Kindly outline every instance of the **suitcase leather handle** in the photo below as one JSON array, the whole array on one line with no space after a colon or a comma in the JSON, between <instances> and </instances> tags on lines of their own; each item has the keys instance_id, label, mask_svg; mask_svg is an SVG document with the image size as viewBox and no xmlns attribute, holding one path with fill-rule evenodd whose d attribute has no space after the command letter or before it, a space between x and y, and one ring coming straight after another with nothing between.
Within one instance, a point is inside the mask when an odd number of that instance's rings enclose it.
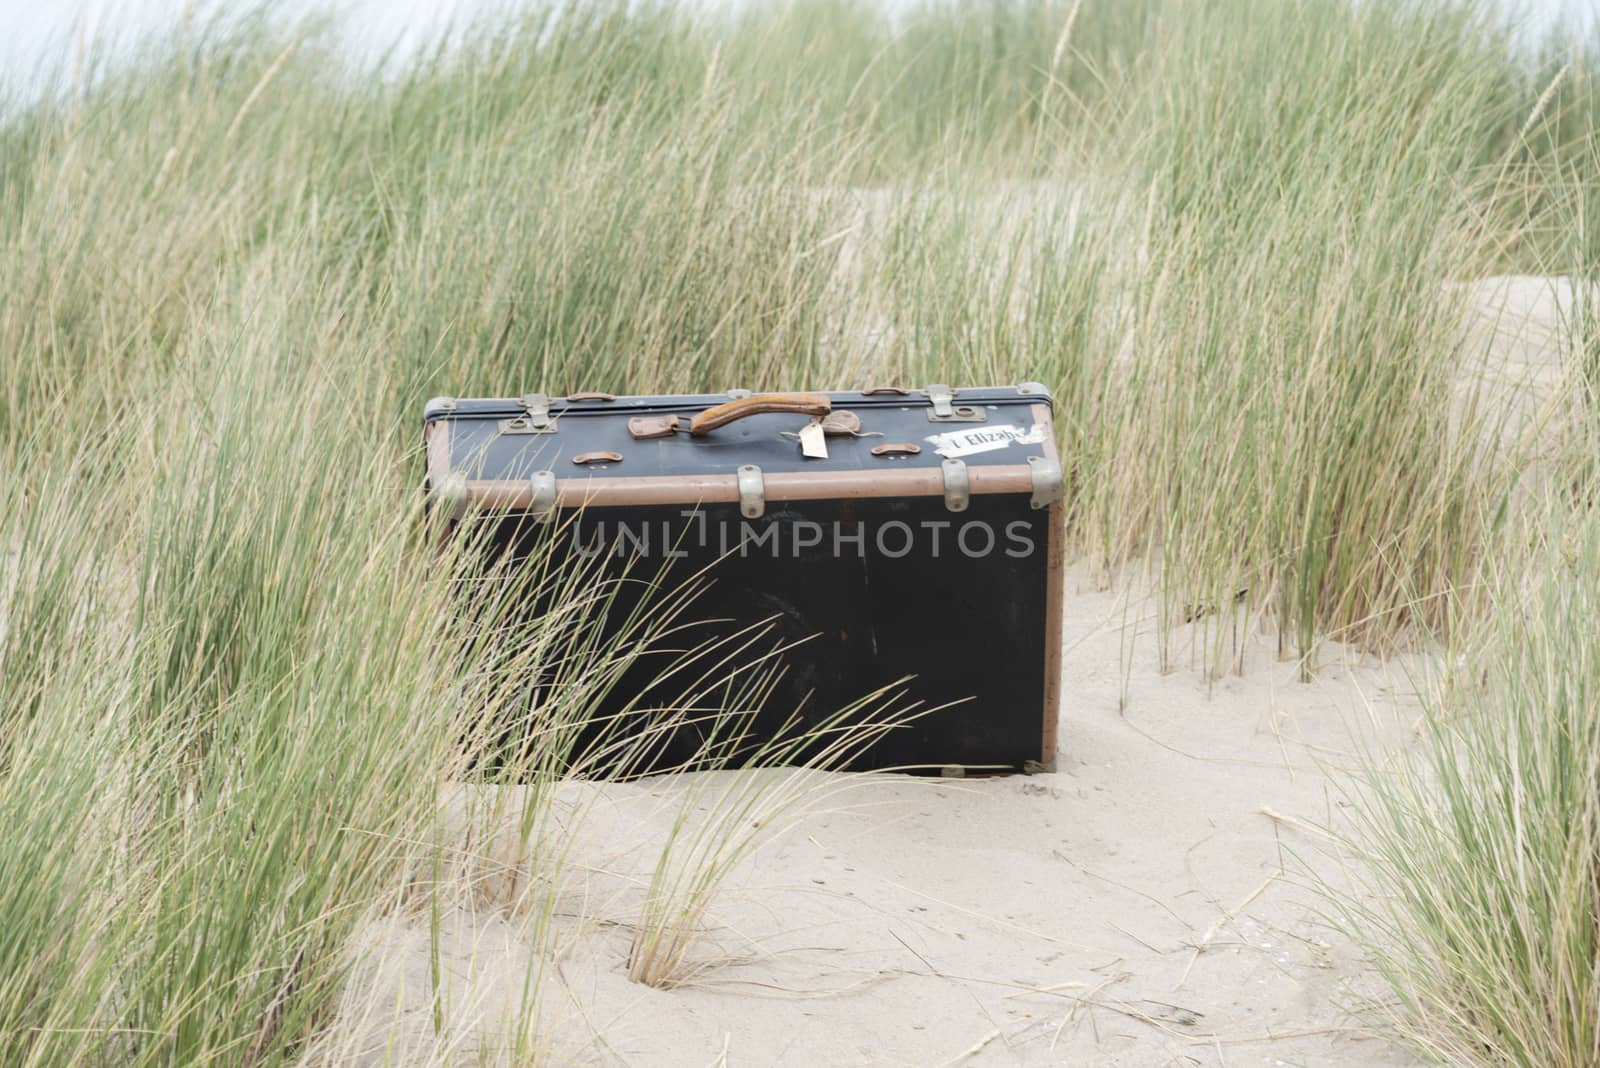
<instances>
[{"instance_id":1,"label":"suitcase leather handle","mask_svg":"<svg viewBox=\"0 0 1600 1068\"><path fill-rule=\"evenodd\" d=\"M830 398L818 394L800 393L774 393L754 395L715 406L699 413L692 418L689 429L692 436L700 436L727 424L750 415L772 413L787 413L820 416L828 414L832 410Z\"/></svg>"}]
</instances>

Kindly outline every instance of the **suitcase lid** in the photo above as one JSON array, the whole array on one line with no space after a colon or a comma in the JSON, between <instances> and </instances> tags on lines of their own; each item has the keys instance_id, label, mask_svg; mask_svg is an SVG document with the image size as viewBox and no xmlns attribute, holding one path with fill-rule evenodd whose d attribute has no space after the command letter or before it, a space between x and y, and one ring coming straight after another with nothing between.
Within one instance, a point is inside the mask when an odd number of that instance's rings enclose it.
<instances>
[{"instance_id":1,"label":"suitcase lid","mask_svg":"<svg viewBox=\"0 0 1600 1068\"><path fill-rule=\"evenodd\" d=\"M699 436L687 432L691 418L738 400L746 407L792 394L717 394L630 396L579 393L568 397L434 398L424 408L430 495L458 513L469 503L539 512L580 505L673 504L721 501L773 500L944 494L953 511L962 510L970 493L1026 492L1038 508L1060 499L1062 477L1053 442L1050 393L1037 382L1014 387L881 389L803 395L827 400L830 427L850 412L823 440L824 458L803 452L801 430L814 451L819 434L805 411L762 411L736 417ZM661 431L659 436L639 436L639 429ZM677 415L678 432L663 429Z\"/></svg>"},{"instance_id":2,"label":"suitcase lid","mask_svg":"<svg viewBox=\"0 0 1600 1068\"><path fill-rule=\"evenodd\" d=\"M755 394L747 390L732 390L727 393L710 394L618 396L594 392L544 398L552 415L606 416L693 413ZM424 422L442 418L513 417L528 411L528 399L543 395L527 394L517 397L479 398L434 397L425 404ZM867 410L875 408L929 407L933 402L929 392L949 387L932 386L925 389L907 390L896 387L879 387L863 391L809 391L828 397L836 410ZM1011 387L983 387L948 389L953 406L1054 403L1047 387L1034 381Z\"/></svg>"}]
</instances>

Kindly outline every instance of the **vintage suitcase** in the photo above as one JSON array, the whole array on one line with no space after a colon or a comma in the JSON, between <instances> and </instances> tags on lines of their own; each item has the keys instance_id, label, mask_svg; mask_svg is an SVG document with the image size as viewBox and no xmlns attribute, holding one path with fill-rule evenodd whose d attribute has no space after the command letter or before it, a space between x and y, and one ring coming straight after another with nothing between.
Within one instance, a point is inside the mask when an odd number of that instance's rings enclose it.
<instances>
[{"instance_id":1,"label":"vintage suitcase","mask_svg":"<svg viewBox=\"0 0 1600 1068\"><path fill-rule=\"evenodd\" d=\"M876 389L860 392L615 397L599 393L495 399L434 398L424 414L429 504L457 522L471 511L501 524L506 549L579 556L606 576L652 576L630 586L644 592L704 568L710 583L691 607L702 628L730 630L764 622L786 643L783 677L767 697L752 733L771 731L797 711L816 721L905 676L910 697L935 710L885 733L853 765L960 774L1053 769L1056 755L1062 568L1062 475L1051 428L1051 399L1045 387L1029 383L1013 388ZM653 755L648 771L690 760L697 740L690 729ZM608 697L605 713L644 703L623 684ZM633 596L621 592L607 611L623 617Z\"/></svg>"}]
</instances>

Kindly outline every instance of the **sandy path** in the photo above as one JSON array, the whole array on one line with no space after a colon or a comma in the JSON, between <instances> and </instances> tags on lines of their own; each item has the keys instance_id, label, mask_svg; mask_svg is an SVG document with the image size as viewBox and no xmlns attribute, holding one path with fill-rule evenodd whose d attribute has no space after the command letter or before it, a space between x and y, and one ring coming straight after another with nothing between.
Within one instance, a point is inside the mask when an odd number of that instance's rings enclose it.
<instances>
[{"instance_id":1,"label":"sandy path","mask_svg":"<svg viewBox=\"0 0 1600 1068\"><path fill-rule=\"evenodd\" d=\"M1354 1028L1338 1007L1353 983L1370 985L1351 948L1319 922L1304 863L1337 877L1339 864L1316 835L1270 820L1261 809L1317 824L1338 823L1338 784L1360 746L1406 745L1417 714L1409 663L1340 663L1341 649L1324 649L1317 680L1303 684L1263 637L1249 653L1246 673L1208 686L1199 671L1158 674L1150 611L1123 596L1095 590L1078 570L1068 576L1062 767L1058 774L971 781L877 778L821 803L749 860L715 904L698 954L717 961L690 986L660 991L627 981L626 961L643 886L687 782L575 787L562 806L583 808L549 945L557 949L539 1013L551 1062L652 1065L1406 1064L1405 1056ZM443 923L445 1038L470 1064L511 1027L536 959L533 919L515 907L505 870L483 863L490 882ZM370 1062L413 1063L435 1046L424 918L375 929L378 971L361 996ZM504 846L472 845L474 852L514 861Z\"/></svg>"}]
</instances>

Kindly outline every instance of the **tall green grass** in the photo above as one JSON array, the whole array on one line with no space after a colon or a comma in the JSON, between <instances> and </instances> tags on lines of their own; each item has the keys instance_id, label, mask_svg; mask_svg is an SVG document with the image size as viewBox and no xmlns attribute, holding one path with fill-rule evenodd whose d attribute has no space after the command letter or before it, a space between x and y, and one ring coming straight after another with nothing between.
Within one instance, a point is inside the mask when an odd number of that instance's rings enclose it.
<instances>
[{"instance_id":1,"label":"tall green grass","mask_svg":"<svg viewBox=\"0 0 1600 1068\"><path fill-rule=\"evenodd\" d=\"M1375 1007L1403 1040L1441 1062L1495 1065L1581 1065L1600 1059L1600 793L1600 702L1594 693L1600 673L1593 633L1600 546L1595 504L1600 399L1595 392L1597 250L1593 222L1600 184L1592 179L1599 139L1591 127L1573 145L1586 158L1565 163L1546 191L1560 252L1553 262L1570 275L1573 297L1559 328L1571 425L1542 508L1512 526L1503 551L1486 570L1491 613L1452 649L1450 676L1427 710L1427 749L1398 765L1375 761L1358 797L1354 845L1364 859L1365 897L1341 901L1342 919L1386 977L1392 996Z\"/></svg>"},{"instance_id":2,"label":"tall green grass","mask_svg":"<svg viewBox=\"0 0 1600 1068\"><path fill-rule=\"evenodd\" d=\"M1474 401L1451 283L1506 270L1594 273L1595 50L1522 53L1506 27L1473 2L952 3L890 19L864 3L808 1L717 20L655 5L537 6L512 25L487 25L383 80L348 77L313 29L219 28L150 43L128 64L100 62L0 121L0 723L0 1058L20 1064L269 1064L311 1057L337 1010L365 922L441 895L440 788L470 775L492 740L460 729L491 709L531 708L539 728L522 834L534 844L575 722L646 639L607 648L590 627L605 602L574 585L538 626L506 628L509 601L458 611L471 556L441 556L421 511L418 412L427 395L594 389L643 392L1043 380L1056 391L1072 543L1109 577L1138 559L1158 569L1171 623L1243 597L1308 667L1328 636L1382 648L1451 636L1502 607L1476 595L1522 464L1495 444L1493 401ZM683 961L685 932L746 840L730 830L663 859L640 960ZM555 700L529 704L526 672L575 647ZM1232 613L1211 613L1197 663L1232 666ZM1569 501L1587 500L1595 475L1572 453Z\"/></svg>"},{"instance_id":3,"label":"tall green grass","mask_svg":"<svg viewBox=\"0 0 1600 1068\"><path fill-rule=\"evenodd\" d=\"M1430 747L1403 768L1378 770L1362 798L1359 838L1372 896L1343 914L1348 927L1367 947L1394 992L1383 1008L1398 1033L1420 1050L1444 1063L1571 1066L1593 1064L1600 1055L1600 799L1600 703L1594 691L1600 675L1592 629L1600 568L1600 539L1592 513L1558 521L1527 566L1496 569L1496 620L1427 719Z\"/></svg>"},{"instance_id":4,"label":"tall green grass","mask_svg":"<svg viewBox=\"0 0 1600 1068\"><path fill-rule=\"evenodd\" d=\"M905 214L916 258L891 257L885 265L914 377L1039 378L1060 388L1080 544L1114 567L1140 555L1162 567L1171 623L1244 595L1287 636L1286 651L1312 666L1315 645L1326 636L1384 649L1448 630L1522 460L1484 449L1498 416L1493 399L1463 394L1485 354L1469 347L1449 284L1510 268L1534 271L1561 260L1566 236L1548 226L1543 201L1562 186L1540 168L1575 170L1593 182L1593 161L1560 131L1593 119L1592 104L1570 92L1576 66L1542 86L1512 61L1510 34L1473 5L1238 4L1175 8L1159 23L1171 41L1148 56L1149 69L1098 116L1107 144L1042 130L1030 159L1057 172L1061 186L992 189L983 209L945 188L931 228L920 204ZM1211 627L1197 658L1224 669L1236 636L1223 626Z\"/></svg>"}]
</instances>

